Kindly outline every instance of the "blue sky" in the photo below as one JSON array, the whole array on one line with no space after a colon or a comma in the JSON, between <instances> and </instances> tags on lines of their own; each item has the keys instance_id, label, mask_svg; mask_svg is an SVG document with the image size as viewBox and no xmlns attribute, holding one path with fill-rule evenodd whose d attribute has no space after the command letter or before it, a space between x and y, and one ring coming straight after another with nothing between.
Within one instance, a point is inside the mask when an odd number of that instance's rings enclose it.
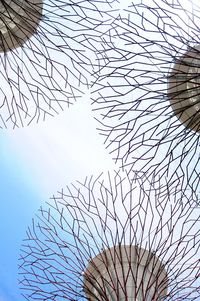
<instances>
[{"instance_id":1,"label":"blue sky","mask_svg":"<svg viewBox=\"0 0 200 301\"><path fill-rule=\"evenodd\" d=\"M59 116L51 119L44 123L19 129L1 131L0 160L1 202L1 206L0 217L1 223L0 274L0 301L10 301L21 300L20 291L18 290L17 273L17 267L20 249L27 227L31 224L31 220L40 205L64 186L74 181L84 179L86 175L98 174L103 170L114 169L114 164L104 148L101 137L97 133L95 128L97 125L92 116L90 109L89 102L83 99L83 101L76 104Z\"/></svg>"},{"instance_id":2,"label":"blue sky","mask_svg":"<svg viewBox=\"0 0 200 301\"><path fill-rule=\"evenodd\" d=\"M31 217L39 204L40 198L37 190L32 181L32 178L28 171L28 168L19 160L15 149L11 148L10 142L5 133L1 133L0 160L1 200L0 218L1 222L0 235L1 239L0 258L0 300L19 300L18 296L17 273L17 260L22 238L25 232L25 225L30 224Z\"/></svg>"}]
</instances>

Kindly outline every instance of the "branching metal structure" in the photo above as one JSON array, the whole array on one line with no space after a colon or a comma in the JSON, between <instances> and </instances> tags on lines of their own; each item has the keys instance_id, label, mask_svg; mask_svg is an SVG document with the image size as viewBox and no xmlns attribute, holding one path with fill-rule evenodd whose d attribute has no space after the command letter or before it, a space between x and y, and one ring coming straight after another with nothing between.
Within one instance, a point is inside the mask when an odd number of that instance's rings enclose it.
<instances>
[{"instance_id":1,"label":"branching metal structure","mask_svg":"<svg viewBox=\"0 0 200 301\"><path fill-rule=\"evenodd\" d=\"M107 31L102 28L110 23L111 19L112 5L119 2L115 0L98 1L94 0L88 1L71 0L67 1L59 0L0 0L0 47L0 128L14 127L19 127L27 125L34 121L44 120L49 116L53 116L82 96L88 87L90 80L90 76L93 71L92 63L95 59L96 47L101 45L100 40L101 33Z\"/></svg>"},{"instance_id":2,"label":"branching metal structure","mask_svg":"<svg viewBox=\"0 0 200 301\"><path fill-rule=\"evenodd\" d=\"M143 280L139 281L141 275L137 272L145 251L148 251L147 261L152 263L152 269L160 274L165 270L167 276L163 277L162 286L167 287L167 294L163 300L200 300L200 282L199 278L200 268L199 252L200 244L200 217L198 207L195 199L196 195L189 190L184 193L180 190L182 179L178 178L173 184L159 185L153 188L150 178L142 179L136 173L126 174L120 171L102 174L97 177L88 177L82 182L78 182L64 189L52 198L50 202L40 209L28 230L22 247L19 266L20 276L20 286L23 290L23 294L26 300L82 300L91 295L91 301L94 292L87 283L95 285L95 276L99 269L94 265L95 257L100 254L102 268L106 269L109 275L109 269L106 252L112 254L111 250L119 249L123 246L133 246L138 250L134 267L129 261L129 274L131 273L135 284L134 293L138 300L149 300L146 291L158 291L158 281L148 282L148 287L143 291ZM120 300L119 292L111 281L114 276L126 299L127 294L126 277L119 279L116 270L110 279L99 276L97 291L95 295L95 300L110 300L105 284L114 292L116 300ZM93 272L87 272L91 263L93 267ZM110 256L113 266L117 260ZM147 272L147 268L144 267L144 277ZM158 269L155 267L160 263Z\"/></svg>"},{"instance_id":3,"label":"branching metal structure","mask_svg":"<svg viewBox=\"0 0 200 301\"><path fill-rule=\"evenodd\" d=\"M109 32L109 37L105 37L103 44L104 50L98 54L99 58L99 64L96 68L96 79L93 83L91 94L95 117L98 121L98 130L103 137L106 146L112 155L114 160L129 171L133 169L143 171L150 174L153 172L161 177L168 174L169 178L175 178L175 170L181 175L185 175L185 182L190 184L195 191L199 184L199 171L200 167L199 154L199 126L200 122L199 113L200 107L199 102L200 47L199 47L200 7L198 1L186 0L182 1L176 0L137 0L131 2L115 19L112 23Z\"/></svg>"}]
</instances>

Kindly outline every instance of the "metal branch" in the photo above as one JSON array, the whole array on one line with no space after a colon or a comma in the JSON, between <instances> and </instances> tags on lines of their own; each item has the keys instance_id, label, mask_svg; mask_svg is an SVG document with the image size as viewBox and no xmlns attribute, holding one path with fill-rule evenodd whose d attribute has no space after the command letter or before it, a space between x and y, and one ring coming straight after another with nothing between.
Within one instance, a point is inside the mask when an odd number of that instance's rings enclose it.
<instances>
[{"instance_id":1,"label":"metal branch","mask_svg":"<svg viewBox=\"0 0 200 301\"><path fill-rule=\"evenodd\" d=\"M191 0L186 1L154 0L132 1L127 9L124 9L112 23L108 35L102 38L104 42L103 49L98 55L99 58L95 73L96 79L93 83L91 95L93 104L94 115L98 122L98 132L104 137L105 144L113 158L117 162L128 171L135 170L143 170L143 172L159 174L161 177L167 174L172 179L176 177L176 171L181 176L185 176L185 183L190 183L194 190L199 186L199 170L200 166L199 155L199 139L200 125L199 112L200 108L199 101L200 45L199 35L200 17L200 7L198 3Z\"/></svg>"},{"instance_id":2,"label":"metal branch","mask_svg":"<svg viewBox=\"0 0 200 301\"><path fill-rule=\"evenodd\" d=\"M50 202L40 209L31 226L28 230L22 246L19 268L20 278L20 286L23 290L23 295L28 300L85 300L109 300L110 293L116 301L122 297L127 299L130 292L128 283L132 283L132 294L141 300L156 300L160 295L161 300L198 300L200 285L199 278L200 268L199 264L200 234L200 217L198 207L194 201L189 190L185 194L181 190L180 179L169 185L153 187L150 181L139 178L137 174L131 176L121 172L114 172L106 174L102 174L97 178L92 177L72 185L63 190L53 197ZM123 277L119 272L122 268L124 272Z\"/></svg>"},{"instance_id":3,"label":"metal branch","mask_svg":"<svg viewBox=\"0 0 200 301\"><path fill-rule=\"evenodd\" d=\"M0 2L0 8L1 12L0 23L0 128L17 127L28 125L32 122L37 122L58 114L61 111L68 107L75 101L81 98L88 88L93 70L93 64L96 59L95 52L100 50L102 32L105 32L104 27L109 26L115 9L112 7L119 2L114 0L100 1L85 1L72 0L68 1L56 0L5 0Z\"/></svg>"}]
</instances>

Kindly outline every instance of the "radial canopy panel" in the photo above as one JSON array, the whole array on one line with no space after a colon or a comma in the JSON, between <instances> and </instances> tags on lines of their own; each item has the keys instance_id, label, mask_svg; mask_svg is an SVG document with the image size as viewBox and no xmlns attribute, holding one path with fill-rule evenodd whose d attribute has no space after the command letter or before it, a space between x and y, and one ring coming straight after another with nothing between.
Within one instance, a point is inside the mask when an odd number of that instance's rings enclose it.
<instances>
[{"instance_id":1,"label":"radial canopy panel","mask_svg":"<svg viewBox=\"0 0 200 301\"><path fill-rule=\"evenodd\" d=\"M167 295L167 289L168 281L166 272L164 266L154 254L144 249L131 245L118 245L111 248L109 248L100 253L89 261L88 266L83 275L84 279L84 290L88 300L94 301L97 300L111 300L115 301L120 300L134 300L139 301L141 300L150 301L155 299L160 300L164 299Z\"/></svg>"},{"instance_id":2,"label":"radial canopy panel","mask_svg":"<svg viewBox=\"0 0 200 301\"><path fill-rule=\"evenodd\" d=\"M185 52L181 58L177 58L171 71L170 72L168 82L168 93L171 104L174 112L183 124L188 128L197 132L200 132L200 45L198 45Z\"/></svg>"},{"instance_id":3,"label":"radial canopy panel","mask_svg":"<svg viewBox=\"0 0 200 301\"><path fill-rule=\"evenodd\" d=\"M20 47L23 43L33 35L37 28L39 22L42 16L42 0L27 0L29 1L21 0L1 0L0 5L0 38L1 36L0 45L0 51L5 52L10 50L14 48Z\"/></svg>"}]
</instances>

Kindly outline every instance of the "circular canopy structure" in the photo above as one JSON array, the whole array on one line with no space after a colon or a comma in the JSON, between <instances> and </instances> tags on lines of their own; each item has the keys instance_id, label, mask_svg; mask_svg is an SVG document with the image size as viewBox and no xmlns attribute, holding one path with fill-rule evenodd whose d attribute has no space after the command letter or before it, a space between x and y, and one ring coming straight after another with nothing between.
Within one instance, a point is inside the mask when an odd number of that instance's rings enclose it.
<instances>
[{"instance_id":1,"label":"circular canopy structure","mask_svg":"<svg viewBox=\"0 0 200 301\"><path fill-rule=\"evenodd\" d=\"M37 28L39 22L42 16L42 0L27 0L29 1L21 0L1 0L0 5L0 51L5 52L15 48L19 47L28 39L34 34Z\"/></svg>"},{"instance_id":2,"label":"circular canopy structure","mask_svg":"<svg viewBox=\"0 0 200 301\"><path fill-rule=\"evenodd\" d=\"M171 104L174 112L185 126L190 129L195 131L200 132L200 45L189 50L181 57L177 60L172 69L169 76L168 88L168 92Z\"/></svg>"},{"instance_id":3,"label":"circular canopy structure","mask_svg":"<svg viewBox=\"0 0 200 301\"><path fill-rule=\"evenodd\" d=\"M132 291L139 300L141 293L148 296L151 291L151 297L161 290L166 296L164 301L199 300L200 294L199 272L200 220L198 207L194 199L195 195L188 190L187 194L181 191L182 180L178 178L174 185L168 183L164 186L152 187L150 178L141 180L135 173L128 176L124 173L113 172L106 174L102 174L97 177L88 177L83 181L75 183L62 190L51 199L49 203L42 207L34 218L31 226L27 229L27 233L22 246L19 264L20 282L24 297L28 300L83 300L88 299L88 295L93 295L96 278L90 267L103 271L97 286L98 293L96 301L108 300L105 285L105 281L114 291L117 283L127 296L129 290L128 285L124 288L121 280L115 264L119 264L117 269L122 270L122 260L118 256L120 249L122 254L126 253L124 246L129 246L138 252L136 260L127 255L124 261L129 262L129 270L123 270L129 272L135 285ZM141 280L141 268L149 279L157 281L148 281L148 284ZM101 257L101 268L95 265L96 259ZM159 285L158 273L165 280ZM113 273L109 272L109 267L115 266ZM119 289L115 296L119 299ZM112 277L117 280L112 283ZM134 267L130 264L134 260ZM148 264L143 265L146 260Z\"/></svg>"},{"instance_id":4,"label":"circular canopy structure","mask_svg":"<svg viewBox=\"0 0 200 301\"><path fill-rule=\"evenodd\" d=\"M115 161L129 172L133 169L149 174L153 173L162 177L169 175L168 179L176 178L177 174L186 175L185 184L190 183L195 191L199 185L200 181L199 173L200 167L199 146L200 142L199 137L199 47L200 7L198 2L190 0L181 1L159 0L137 0L129 3L128 7L120 12L120 15L116 17L112 23L109 33L109 37L104 36L104 50L98 54L99 63L96 67L96 79L93 83L91 94L93 107L99 133L103 137L105 145Z\"/></svg>"},{"instance_id":5,"label":"circular canopy structure","mask_svg":"<svg viewBox=\"0 0 200 301\"><path fill-rule=\"evenodd\" d=\"M104 28L112 22L112 6L118 1L87 1L71 0L67 1L57 0L2 0L0 3L0 10L1 14L0 19L0 128L13 128L26 126L33 122L37 122L42 121L49 117L57 115L61 111L68 107L77 100L81 99L84 94L88 89L91 76L93 72L93 63L96 59L96 52L101 49L101 36Z\"/></svg>"},{"instance_id":6,"label":"circular canopy structure","mask_svg":"<svg viewBox=\"0 0 200 301\"><path fill-rule=\"evenodd\" d=\"M135 301L144 300L148 301L155 300L163 300L167 295L167 282L168 284L167 274L163 265L155 255L143 249L133 246L119 245L108 249L99 254L88 263L88 267L84 273L84 290L88 300L94 301L97 300L137 300Z\"/></svg>"}]
</instances>

